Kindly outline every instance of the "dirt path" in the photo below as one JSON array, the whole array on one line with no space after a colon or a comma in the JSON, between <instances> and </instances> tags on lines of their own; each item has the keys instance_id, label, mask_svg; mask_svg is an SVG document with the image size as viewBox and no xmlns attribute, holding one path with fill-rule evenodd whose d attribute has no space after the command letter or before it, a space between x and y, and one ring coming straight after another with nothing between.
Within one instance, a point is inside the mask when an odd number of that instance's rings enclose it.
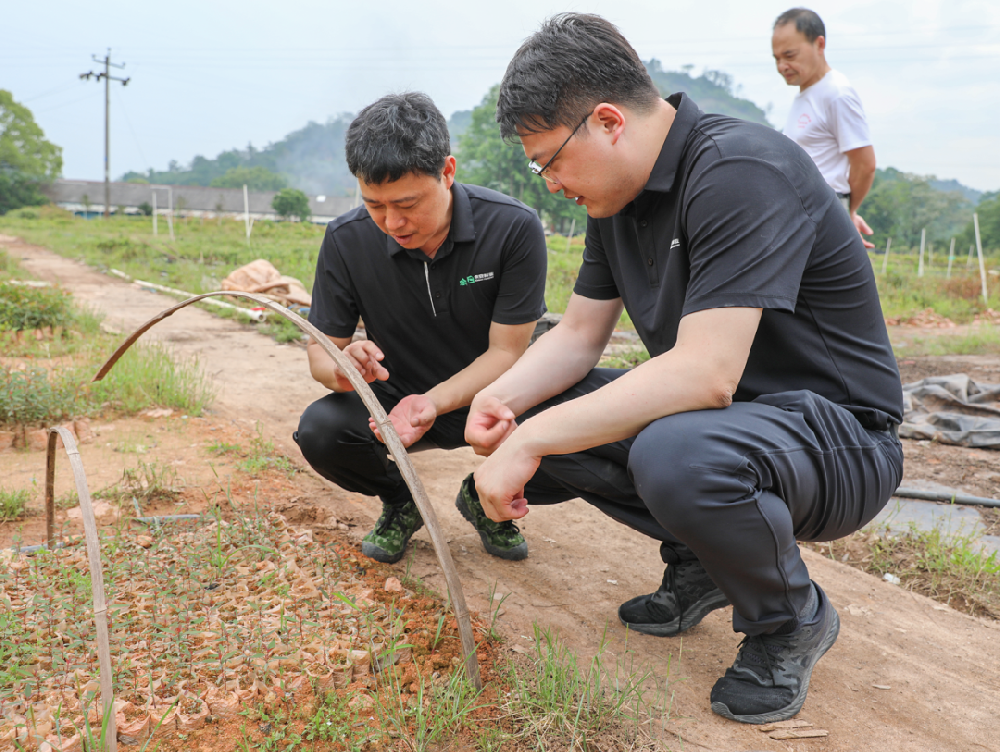
<instances>
[{"instance_id":1,"label":"dirt path","mask_svg":"<svg viewBox=\"0 0 1000 752\"><path fill-rule=\"evenodd\" d=\"M1000 725L995 708L1000 697L1000 625L967 616L808 551L804 554L814 579L823 586L842 617L840 639L814 673L809 698L799 717L829 731L828 738L794 741L771 740L754 728L731 723L710 713L708 690L733 659L739 638L731 629L729 609L714 613L680 640L633 635L627 643L637 665L648 668L670 701L668 727L674 750L807 750L847 752L938 752L1000 749ZM461 479L479 463L470 450L426 452L415 457L416 466L438 511L472 607L487 612L490 588L507 595L500 621L515 644L532 634L532 623L556 631L581 658L592 655L606 629L613 654L624 653L624 633L615 616L619 602L656 588L663 570L654 543L576 501L555 508L535 507L522 526L531 551L525 562L502 562L483 553L477 537L454 509L453 498ZM185 309L150 332L172 345L180 356L196 356L221 389L214 410L237 421L259 421L268 435L291 456L299 456L290 437L302 408L323 392L308 376L304 348L277 345L248 326L217 318L203 310ZM171 298L146 292L40 248L0 241L36 278L61 282L82 302L103 312L109 325L127 332L172 303ZM359 538L379 513L378 501L309 482L300 504L325 507L341 520L354 521ZM444 584L425 530L417 534L413 557L399 564L443 591Z\"/></svg>"}]
</instances>

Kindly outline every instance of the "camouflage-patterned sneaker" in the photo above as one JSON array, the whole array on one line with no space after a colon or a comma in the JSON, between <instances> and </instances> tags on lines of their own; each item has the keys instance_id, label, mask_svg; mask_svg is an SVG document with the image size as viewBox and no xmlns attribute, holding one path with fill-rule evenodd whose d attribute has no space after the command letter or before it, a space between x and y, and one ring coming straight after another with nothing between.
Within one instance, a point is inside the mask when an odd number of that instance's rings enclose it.
<instances>
[{"instance_id":1,"label":"camouflage-patterned sneaker","mask_svg":"<svg viewBox=\"0 0 1000 752\"><path fill-rule=\"evenodd\" d=\"M479 534L485 550L492 555L509 560L524 560L528 554L527 543L515 524L510 521L497 523L487 517L476 493L473 475L469 474L463 481L456 500L456 506L464 518L473 524Z\"/></svg>"},{"instance_id":2,"label":"camouflage-patterned sneaker","mask_svg":"<svg viewBox=\"0 0 1000 752\"><path fill-rule=\"evenodd\" d=\"M373 530L363 538L362 549L364 555L383 563L395 563L403 557L407 545L413 534L423 526L424 522L415 503L411 499L408 503L401 505L390 505L383 502L383 511Z\"/></svg>"}]
</instances>

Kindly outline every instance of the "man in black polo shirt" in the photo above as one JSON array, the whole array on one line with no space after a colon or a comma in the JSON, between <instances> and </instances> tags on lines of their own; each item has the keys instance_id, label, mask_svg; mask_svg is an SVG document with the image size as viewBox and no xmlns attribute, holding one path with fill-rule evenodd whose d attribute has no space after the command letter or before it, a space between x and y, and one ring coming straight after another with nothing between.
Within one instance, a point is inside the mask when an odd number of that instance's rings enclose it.
<instances>
[{"instance_id":1,"label":"man in black polo shirt","mask_svg":"<svg viewBox=\"0 0 1000 752\"><path fill-rule=\"evenodd\" d=\"M487 189L455 182L456 160L450 153L449 133L443 116L425 94L408 93L384 97L363 110L350 125L345 142L348 166L358 180L363 205L329 223L318 259L309 320L343 351L373 389L405 446L451 448L465 446L463 434L468 407L474 394L509 368L525 351L538 318L543 314L547 250L542 228L535 212L516 200ZM331 358L313 341L307 349L312 376L332 391L305 410L294 438L316 472L347 490L380 497L384 510L374 529L363 539L362 552L390 564L400 559L412 534L424 524L410 493L361 400ZM527 556L527 544L512 521L494 522L483 514L470 475L462 484L455 505L476 528L488 553L514 561ZM368 339L351 343L360 317L364 322Z\"/></svg>"},{"instance_id":2,"label":"man in black polo shirt","mask_svg":"<svg viewBox=\"0 0 1000 752\"><path fill-rule=\"evenodd\" d=\"M902 476L902 452L894 428L901 419L901 383L885 329L870 263L852 224L806 153L774 130L728 117L705 114L683 93L662 101L635 52L614 26L594 15L564 14L551 19L517 51L502 81L496 115L505 138L519 137L532 170L588 210L587 243L575 290L562 321L505 374L475 397L465 435L479 453L491 455L474 474L484 509L494 520L520 519L535 500L525 482L555 484L660 542L666 569L660 589L622 604L618 616L629 629L654 635L673 636L695 625L709 612L732 602L734 630L746 634L733 665L711 690L712 710L741 722L764 723L792 717L803 706L813 666L836 640L840 621L822 589L811 581L795 540L831 540L858 530L882 509ZM649 352L651 360L628 372L593 369L624 306Z\"/></svg>"}]
</instances>

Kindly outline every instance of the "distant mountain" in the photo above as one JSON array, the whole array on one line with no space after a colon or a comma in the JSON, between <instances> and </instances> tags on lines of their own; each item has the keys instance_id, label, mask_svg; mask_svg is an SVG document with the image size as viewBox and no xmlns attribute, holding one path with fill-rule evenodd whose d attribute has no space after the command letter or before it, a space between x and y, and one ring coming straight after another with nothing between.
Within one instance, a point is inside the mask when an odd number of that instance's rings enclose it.
<instances>
[{"instance_id":1,"label":"distant mountain","mask_svg":"<svg viewBox=\"0 0 1000 752\"><path fill-rule=\"evenodd\" d=\"M172 160L166 171L128 172L120 180L147 180L152 183L207 186L235 168L263 168L286 177L289 185L312 195L353 195L356 184L347 167L344 152L344 140L347 128L355 115L342 113L322 124L311 122L274 143L258 149L249 144L245 149L233 149L222 152L212 160L198 154L186 167ZM683 71L664 71L659 61L654 59L645 64L652 78L665 96L678 91L686 91L704 111L721 113L768 125L765 111L749 100L738 96L731 75L718 71L706 71L698 77L692 77L687 69ZM471 123L472 110L460 110L453 113L448 121L452 147L456 148L458 139Z\"/></svg>"},{"instance_id":2,"label":"distant mountain","mask_svg":"<svg viewBox=\"0 0 1000 752\"><path fill-rule=\"evenodd\" d=\"M252 146L222 152L214 160L197 155L187 168L172 160L166 171L130 172L125 174L121 180L139 178L161 184L202 185L206 186L232 169L240 167L249 168L261 167L284 176L290 185L313 195L341 196L354 193L354 180L347 167L344 151L344 141L347 129L354 116L349 113L343 113L322 124L311 122L277 142L258 149Z\"/></svg>"},{"instance_id":3,"label":"distant mountain","mask_svg":"<svg viewBox=\"0 0 1000 752\"><path fill-rule=\"evenodd\" d=\"M927 181L931 186L936 189L943 192L958 192L974 204L978 204L986 194L983 192L964 185L955 179L945 180L940 180L932 177Z\"/></svg>"},{"instance_id":4,"label":"distant mountain","mask_svg":"<svg viewBox=\"0 0 1000 752\"><path fill-rule=\"evenodd\" d=\"M738 96L739 87L734 87L732 75L719 71L707 70L697 77L690 76L691 66L685 66L683 71L663 71L660 61L654 58L644 64L652 79L664 96L679 92L686 92L705 113L723 114L774 127L767 119L767 113L751 100Z\"/></svg>"},{"instance_id":5,"label":"distant mountain","mask_svg":"<svg viewBox=\"0 0 1000 752\"><path fill-rule=\"evenodd\" d=\"M454 112L448 120L448 125L450 138L453 150L456 149L459 137L464 133L471 123L472 119L472 110L460 110Z\"/></svg>"}]
</instances>

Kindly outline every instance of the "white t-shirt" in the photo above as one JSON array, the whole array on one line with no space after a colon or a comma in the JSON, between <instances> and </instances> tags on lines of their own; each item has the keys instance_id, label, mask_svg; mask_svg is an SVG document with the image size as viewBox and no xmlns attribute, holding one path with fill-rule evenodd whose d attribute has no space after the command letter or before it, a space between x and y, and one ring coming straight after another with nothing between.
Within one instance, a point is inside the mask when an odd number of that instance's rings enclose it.
<instances>
[{"instance_id":1,"label":"white t-shirt","mask_svg":"<svg viewBox=\"0 0 1000 752\"><path fill-rule=\"evenodd\" d=\"M849 163L845 152L872 144L870 130L867 124L860 99L846 77L837 71L831 70L818 82L796 95L783 133L800 145L812 158L826 181L837 193L846 194L850 191L848 181Z\"/></svg>"}]
</instances>

